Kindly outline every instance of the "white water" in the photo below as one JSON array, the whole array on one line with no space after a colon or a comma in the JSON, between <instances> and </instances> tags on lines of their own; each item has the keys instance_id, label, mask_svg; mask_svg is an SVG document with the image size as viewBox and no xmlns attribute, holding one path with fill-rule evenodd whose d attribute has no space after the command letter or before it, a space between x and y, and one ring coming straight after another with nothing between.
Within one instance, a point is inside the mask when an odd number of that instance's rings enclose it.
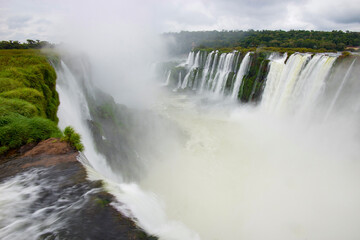
<instances>
[{"instance_id":1,"label":"white water","mask_svg":"<svg viewBox=\"0 0 360 240\"><path fill-rule=\"evenodd\" d=\"M232 65L234 60L235 54L236 53L230 53L226 54L224 53L220 56L220 60L218 70L214 80L215 82L213 85L212 91L218 96L223 95L223 93L227 79L229 74L233 69Z\"/></svg>"},{"instance_id":2,"label":"white water","mask_svg":"<svg viewBox=\"0 0 360 240\"><path fill-rule=\"evenodd\" d=\"M200 234L201 239L351 239L356 239L360 234L360 230L357 224L360 220L360 170L358 140L353 132L354 122L348 122L348 126L339 124L335 121L324 125L289 124L287 119L277 119L253 109L239 109L224 106L199 108L193 99L179 98L164 99L159 112L177 123L189 136L182 149L176 156L169 153L170 159L165 159L153 167L147 177L141 181L142 188L153 192L166 203L166 213L170 218L183 222L186 226Z\"/></svg>"},{"instance_id":3,"label":"white water","mask_svg":"<svg viewBox=\"0 0 360 240\"><path fill-rule=\"evenodd\" d=\"M325 120L327 120L332 111L337 100L338 99L341 92L343 88L347 82L349 78L349 76L353 67L355 63L356 59L354 59L346 73L342 81L340 86L336 92L336 93L332 101L331 102L330 106L325 116Z\"/></svg>"},{"instance_id":4,"label":"white water","mask_svg":"<svg viewBox=\"0 0 360 240\"><path fill-rule=\"evenodd\" d=\"M166 80L165 81L163 85L164 86L168 86L170 82L171 70L169 70L167 74Z\"/></svg>"},{"instance_id":5,"label":"white water","mask_svg":"<svg viewBox=\"0 0 360 240\"><path fill-rule=\"evenodd\" d=\"M200 84L199 93L201 94L203 92L206 85L206 81L209 79L211 72L211 64L213 60L213 56L215 53L215 51L213 51L207 56L204 68L202 75L201 83Z\"/></svg>"},{"instance_id":6,"label":"white water","mask_svg":"<svg viewBox=\"0 0 360 240\"><path fill-rule=\"evenodd\" d=\"M189 57L186 63L186 67L190 68L189 69L188 72L184 78L183 82L181 86L182 89L186 89L184 88L188 87L189 79L194 70L198 68L200 64L200 51L198 51L195 56L195 59L191 56L195 54L191 52L189 55Z\"/></svg>"},{"instance_id":7,"label":"white water","mask_svg":"<svg viewBox=\"0 0 360 240\"><path fill-rule=\"evenodd\" d=\"M233 89L232 93L231 98L236 99L237 99L239 91L242 81L242 80L248 69L250 61L250 52L248 52L245 56L241 63L238 73L237 73Z\"/></svg>"},{"instance_id":8,"label":"white water","mask_svg":"<svg viewBox=\"0 0 360 240\"><path fill-rule=\"evenodd\" d=\"M182 81L182 79L181 72L179 72L178 80L177 87L174 89L172 90L175 92L179 90L177 89L180 89Z\"/></svg>"},{"instance_id":9,"label":"white water","mask_svg":"<svg viewBox=\"0 0 360 240\"><path fill-rule=\"evenodd\" d=\"M87 102L78 79L76 79L64 62L61 62L61 69L57 69L57 74L58 76L56 89L59 94L60 103L57 114L59 118L59 126L62 130L67 126L73 126L80 135L85 148L84 154L88 157L90 164L102 174L122 182L122 175L114 174L103 156L95 151L95 145L89 129L86 122L91 119ZM85 84L89 85L91 83L87 82Z\"/></svg>"},{"instance_id":10,"label":"white water","mask_svg":"<svg viewBox=\"0 0 360 240\"><path fill-rule=\"evenodd\" d=\"M164 157L153 164L139 183L123 183L120 174L109 169L103 157L95 152L91 137L85 121L89 118L89 112L81 89L74 76L64 64L62 69L58 69L58 88L61 102L59 113L61 126L72 125L82 134L87 156L92 167L87 168L93 179L104 179L107 189L123 204L113 203L116 208L130 216L134 216L140 227L164 240L204 239L208 240L223 239L314 239L321 240L356 239L360 234L358 223L360 219L360 166L358 159L360 152L358 146L359 140L354 129L358 129L358 124L352 119L341 116L330 120L322 125L299 121L292 123L287 116L275 117L267 109L276 109L281 102L292 97L288 90L300 92L315 88L313 100L321 95L321 84L308 79L326 76L327 68L333 59L327 56L317 57L311 61L307 55L296 54L285 63L285 58L272 59L263 101L258 110L221 103L215 106L203 105L194 97L161 95L151 110L174 123L187 137L178 139L178 149L163 148ZM176 139L169 130L163 137L163 141ZM267 98L270 104L264 104ZM298 98L305 97L300 93Z\"/></svg>"},{"instance_id":11,"label":"white water","mask_svg":"<svg viewBox=\"0 0 360 240\"><path fill-rule=\"evenodd\" d=\"M47 198L49 192L58 191L61 176L50 180L46 178L47 170L41 169L32 169L8 179L0 184L0 239L5 240L13 240L44 239L53 238L52 234L56 235L59 230L67 226L67 221L71 219L73 214L84 206L89 199L91 194L97 191L97 189L93 189L80 196L74 197L73 192L78 186L73 186L72 188L62 189L62 195L57 199Z\"/></svg>"}]
</instances>

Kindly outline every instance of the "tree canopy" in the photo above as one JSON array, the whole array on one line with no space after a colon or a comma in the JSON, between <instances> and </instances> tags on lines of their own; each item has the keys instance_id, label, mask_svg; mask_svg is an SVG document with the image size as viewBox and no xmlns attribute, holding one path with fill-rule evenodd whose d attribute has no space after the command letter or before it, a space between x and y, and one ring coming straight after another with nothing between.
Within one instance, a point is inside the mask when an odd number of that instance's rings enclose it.
<instances>
[{"instance_id":1,"label":"tree canopy","mask_svg":"<svg viewBox=\"0 0 360 240\"><path fill-rule=\"evenodd\" d=\"M248 30L246 31L200 31L194 32L184 31L177 33L163 33L164 38L168 40L170 49L173 53L185 53L189 51L194 47L207 48L222 48L241 47L245 48L258 47L271 47L294 48L299 48L322 49L333 51L342 51L349 46L360 46L360 32L340 31L335 31L337 30L327 32L323 31L292 30L288 31L278 30Z\"/></svg>"},{"instance_id":2,"label":"tree canopy","mask_svg":"<svg viewBox=\"0 0 360 240\"><path fill-rule=\"evenodd\" d=\"M45 47L53 47L54 45L46 41L35 40L27 39L27 41L23 43L22 43L18 41L8 40L10 41L0 41L0 49L39 49Z\"/></svg>"}]
</instances>

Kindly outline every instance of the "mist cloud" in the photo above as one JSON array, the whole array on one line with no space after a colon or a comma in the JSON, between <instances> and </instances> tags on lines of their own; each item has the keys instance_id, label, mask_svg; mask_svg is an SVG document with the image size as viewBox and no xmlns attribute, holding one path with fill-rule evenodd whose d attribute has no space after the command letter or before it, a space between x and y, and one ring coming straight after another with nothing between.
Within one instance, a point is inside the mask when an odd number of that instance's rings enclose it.
<instances>
[{"instance_id":1,"label":"mist cloud","mask_svg":"<svg viewBox=\"0 0 360 240\"><path fill-rule=\"evenodd\" d=\"M92 1L54 1L36 0L32 1L20 0L10 1L0 0L1 5L0 12L0 39L25 40L26 37L41 38L45 40L62 41L58 34L60 23L69 19L69 14L77 13L79 19L86 19L89 23L93 22L87 13L92 12L94 16L101 16L101 18L110 18L115 16L125 20L133 18L134 22L128 22L129 25L145 22L144 29L150 29L158 33L171 31L192 30L236 30L259 29L283 29L288 30L292 29L337 30L345 30L360 31L360 6L356 0L336 1L327 1L321 0L317 1L309 0L294 1L282 0L267 1L263 0L207 0L171 0L165 1L161 0L149 1L144 0L130 1L117 1L105 0L100 3Z\"/></svg>"}]
</instances>

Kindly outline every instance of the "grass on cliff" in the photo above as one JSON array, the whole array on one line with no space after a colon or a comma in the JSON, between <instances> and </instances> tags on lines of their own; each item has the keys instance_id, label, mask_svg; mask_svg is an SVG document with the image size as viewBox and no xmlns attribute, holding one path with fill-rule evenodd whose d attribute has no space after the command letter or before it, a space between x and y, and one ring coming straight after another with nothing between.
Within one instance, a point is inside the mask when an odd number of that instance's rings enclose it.
<instances>
[{"instance_id":1,"label":"grass on cliff","mask_svg":"<svg viewBox=\"0 0 360 240\"><path fill-rule=\"evenodd\" d=\"M40 141L52 137L61 137L62 133L57 126L58 119L56 115L59 103L59 98L55 88L56 84L56 74L54 69L49 63L49 59L39 50L0 50L0 149L0 155L10 149L19 147L27 143ZM56 59L52 55L51 59Z\"/></svg>"},{"instance_id":2,"label":"grass on cliff","mask_svg":"<svg viewBox=\"0 0 360 240\"><path fill-rule=\"evenodd\" d=\"M77 150L79 151L83 151L84 149L84 147L82 143L81 142L81 138L80 134L76 133L74 129L70 126L67 126L64 130L64 135L61 139L62 141L66 141L67 142L73 147Z\"/></svg>"}]
</instances>

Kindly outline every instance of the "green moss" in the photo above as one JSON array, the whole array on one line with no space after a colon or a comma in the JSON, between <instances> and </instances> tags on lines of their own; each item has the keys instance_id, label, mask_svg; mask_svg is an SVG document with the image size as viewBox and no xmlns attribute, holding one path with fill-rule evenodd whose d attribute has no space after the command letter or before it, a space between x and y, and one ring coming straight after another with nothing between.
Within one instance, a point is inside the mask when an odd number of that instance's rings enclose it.
<instances>
[{"instance_id":1,"label":"green moss","mask_svg":"<svg viewBox=\"0 0 360 240\"><path fill-rule=\"evenodd\" d=\"M101 207L103 208L109 205L111 201L109 199L105 198L101 198L97 197L96 199L95 197L95 203Z\"/></svg>"}]
</instances>

